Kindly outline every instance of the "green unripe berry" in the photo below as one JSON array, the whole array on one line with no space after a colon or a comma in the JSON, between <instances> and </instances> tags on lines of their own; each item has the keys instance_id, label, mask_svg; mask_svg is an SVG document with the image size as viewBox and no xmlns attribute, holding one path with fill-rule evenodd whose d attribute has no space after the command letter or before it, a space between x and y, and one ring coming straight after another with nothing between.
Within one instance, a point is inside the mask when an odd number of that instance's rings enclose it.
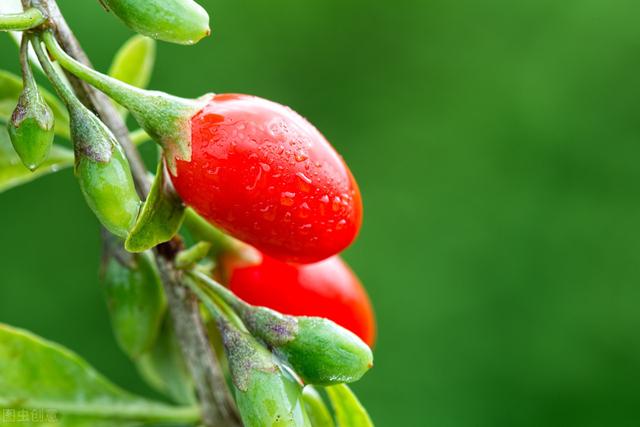
<instances>
[{"instance_id":1,"label":"green unripe berry","mask_svg":"<svg viewBox=\"0 0 640 427\"><path fill-rule=\"evenodd\" d=\"M195 44L204 37L210 34L209 17L205 9L192 0L101 0L105 7L110 10L116 15L129 27L139 33L158 40L187 45Z\"/></svg>"}]
</instances>

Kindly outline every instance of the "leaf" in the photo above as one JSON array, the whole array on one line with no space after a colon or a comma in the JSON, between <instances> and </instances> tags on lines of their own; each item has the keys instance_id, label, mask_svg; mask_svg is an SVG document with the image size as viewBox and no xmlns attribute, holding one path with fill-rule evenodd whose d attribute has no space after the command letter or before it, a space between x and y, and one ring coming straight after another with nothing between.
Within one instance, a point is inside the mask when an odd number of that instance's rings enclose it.
<instances>
[{"instance_id":1,"label":"leaf","mask_svg":"<svg viewBox=\"0 0 640 427\"><path fill-rule=\"evenodd\" d=\"M63 147L58 145L54 145L51 150L49 157L38 169L33 172L24 166L12 147L8 134L4 126L0 126L0 193L34 180L40 177L57 171L72 166L74 162L74 155L72 151Z\"/></svg>"},{"instance_id":2,"label":"leaf","mask_svg":"<svg viewBox=\"0 0 640 427\"><path fill-rule=\"evenodd\" d=\"M373 427L373 424L367 412L354 394L346 384L340 384L325 388L334 410L338 427Z\"/></svg>"},{"instance_id":3,"label":"leaf","mask_svg":"<svg viewBox=\"0 0 640 427\"><path fill-rule=\"evenodd\" d=\"M179 230L185 215L185 207L179 197L174 191L167 177L162 158L158 165L156 176L149 195L133 228L125 242L125 249L131 252L142 252L171 239Z\"/></svg>"},{"instance_id":4,"label":"leaf","mask_svg":"<svg viewBox=\"0 0 640 427\"><path fill-rule=\"evenodd\" d=\"M21 425L90 426L118 426L129 425L128 421L157 421L196 422L200 416L196 407L175 407L141 398L122 390L107 380L85 361L65 348L45 340L25 331L0 324L0 408L4 408L2 414L6 418L8 411L14 410L15 415L26 410L32 414L42 411L46 411L45 417L50 417L49 423L24 421Z\"/></svg>"},{"instance_id":5,"label":"leaf","mask_svg":"<svg viewBox=\"0 0 640 427\"><path fill-rule=\"evenodd\" d=\"M196 400L193 381L190 375L180 347L174 332L171 317L167 315L160 333L152 349L145 353L135 361L139 372L143 379L151 386L158 391L169 397L175 402L181 404L193 404Z\"/></svg>"},{"instance_id":6,"label":"leaf","mask_svg":"<svg viewBox=\"0 0 640 427\"><path fill-rule=\"evenodd\" d=\"M4 70L0 70L0 121L4 123L8 122L18 102L18 99L22 91L23 83L21 78L14 74ZM56 134L67 139L70 139L69 126L69 118L67 110L59 100L52 94L43 88L39 87L40 92L54 113Z\"/></svg>"},{"instance_id":7,"label":"leaf","mask_svg":"<svg viewBox=\"0 0 640 427\"><path fill-rule=\"evenodd\" d=\"M150 80L155 62L156 50L156 43L154 39L139 35L135 35L126 42L115 55L113 62L109 71L110 76L129 84L141 88L146 88ZM127 111L124 107L117 105L118 109L122 115L126 115Z\"/></svg>"},{"instance_id":8,"label":"leaf","mask_svg":"<svg viewBox=\"0 0 640 427\"><path fill-rule=\"evenodd\" d=\"M335 427L335 424L331 415L320 394L311 386L307 385L303 391L303 403L304 401L306 411L313 427Z\"/></svg>"}]
</instances>

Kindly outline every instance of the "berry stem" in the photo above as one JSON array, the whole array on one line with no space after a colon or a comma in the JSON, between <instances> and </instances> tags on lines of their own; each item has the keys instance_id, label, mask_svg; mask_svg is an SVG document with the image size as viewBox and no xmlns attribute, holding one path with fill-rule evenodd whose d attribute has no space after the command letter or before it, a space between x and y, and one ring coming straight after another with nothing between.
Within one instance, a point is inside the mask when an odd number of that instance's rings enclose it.
<instances>
[{"instance_id":1,"label":"berry stem","mask_svg":"<svg viewBox=\"0 0 640 427\"><path fill-rule=\"evenodd\" d=\"M205 286L208 290L212 291L215 295L242 317L242 314L252 308L249 304L240 299L228 289L210 277L203 273L198 271L192 270L187 273L191 278Z\"/></svg>"},{"instance_id":2,"label":"berry stem","mask_svg":"<svg viewBox=\"0 0 640 427\"><path fill-rule=\"evenodd\" d=\"M36 36L32 41L32 45L40 63L47 77L58 94L69 110L79 107L84 107L70 87L65 83L60 75L54 67L49 58L42 48L40 36ZM30 37L25 34L23 37L22 45L28 44ZM28 69L28 64L25 65Z\"/></svg>"},{"instance_id":3,"label":"berry stem","mask_svg":"<svg viewBox=\"0 0 640 427\"><path fill-rule=\"evenodd\" d=\"M14 14L0 14L0 31L24 31L38 27L46 21L45 15L39 10L35 8L29 8L23 12Z\"/></svg>"}]
</instances>

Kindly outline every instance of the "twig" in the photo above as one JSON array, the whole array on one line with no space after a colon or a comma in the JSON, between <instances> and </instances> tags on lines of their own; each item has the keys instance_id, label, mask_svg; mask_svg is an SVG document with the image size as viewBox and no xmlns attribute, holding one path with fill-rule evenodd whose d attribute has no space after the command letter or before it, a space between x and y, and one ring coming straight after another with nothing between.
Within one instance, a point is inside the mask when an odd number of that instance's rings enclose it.
<instances>
[{"instance_id":1,"label":"twig","mask_svg":"<svg viewBox=\"0 0 640 427\"><path fill-rule=\"evenodd\" d=\"M174 268L174 258L182 244L180 238L155 247L156 260L167 297L177 336L190 371L195 383L202 409L203 424L208 427L234 427L240 425L238 416L224 379L220 366L213 353L206 331L201 318L197 301L191 292L182 285L181 273ZM93 110L112 131L122 146L129 161L137 190L143 198L148 194L150 187L147 171L136 148L132 143L126 125L110 100L105 95L71 75L66 74L80 100L89 108ZM69 54L90 67L90 61L63 17L55 0L32 0L33 5L40 8L48 17L48 26L53 29L59 43Z\"/></svg>"}]
</instances>

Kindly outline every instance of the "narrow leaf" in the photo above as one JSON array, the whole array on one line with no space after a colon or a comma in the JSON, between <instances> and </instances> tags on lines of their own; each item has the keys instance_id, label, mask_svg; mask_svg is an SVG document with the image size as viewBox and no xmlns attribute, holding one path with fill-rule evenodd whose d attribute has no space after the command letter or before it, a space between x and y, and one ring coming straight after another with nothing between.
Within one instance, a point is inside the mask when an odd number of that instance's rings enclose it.
<instances>
[{"instance_id":1,"label":"narrow leaf","mask_svg":"<svg viewBox=\"0 0 640 427\"><path fill-rule=\"evenodd\" d=\"M0 122L7 123L9 120L18 102L18 99L22 91L23 83L21 78L16 75L4 70L0 70ZM38 88L43 97L54 113L56 134L69 140L69 117L65 108L55 96L41 87Z\"/></svg>"},{"instance_id":2,"label":"narrow leaf","mask_svg":"<svg viewBox=\"0 0 640 427\"><path fill-rule=\"evenodd\" d=\"M48 425L67 426L94 425L121 425L125 421L162 421L193 422L198 419L198 409L191 407L174 407L135 396L119 388L107 380L85 361L65 348L45 340L25 331L0 324L0 408L4 408L3 415L7 416L8 410L37 412L41 410L46 411L51 420ZM21 425L38 425L38 422L28 423ZM89 424L87 420L99 420Z\"/></svg>"},{"instance_id":3,"label":"narrow leaf","mask_svg":"<svg viewBox=\"0 0 640 427\"><path fill-rule=\"evenodd\" d=\"M156 48L156 43L153 39L140 35L136 35L129 39L120 49L115 56L109 72L110 76L124 82L140 88L146 88L149 83L155 62ZM126 115L127 111L125 107L117 106L122 115Z\"/></svg>"},{"instance_id":4,"label":"narrow leaf","mask_svg":"<svg viewBox=\"0 0 640 427\"><path fill-rule=\"evenodd\" d=\"M15 152L10 141L5 127L0 125L0 193L34 180L40 177L72 166L74 161L74 155L72 151L63 147L58 145L54 145L51 150L49 157L36 171L32 172L26 167L23 164Z\"/></svg>"},{"instance_id":5,"label":"narrow leaf","mask_svg":"<svg viewBox=\"0 0 640 427\"><path fill-rule=\"evenodd\" d=\"M131 252L142 252L171 239L179 230L185 215L185 207L168 180L167 173L164 167L164 162L160 159L158 169L149 195L136 222L125 243L125 249Z\"/></svg>"},{"instance_id":6,"label":"narrow leaf","mask_svg":"<svg viewBox=\"0 0 640 427\"><path fill-rule=\"evenodd\" d=\"M373 427L373 424L367 412L354 394L347 385L343 384L327 387L325 387L334 410L338 427Z\"/></svg>"},{"instance_id":7,"label":"narrow leaf","mask_svg":"<svg viewBox=\"0 0 640 427\"><path fill-rule=\"evenodd\" d=\"M320 394L311 386L307 385L303 391L303 403L304 401L306 411L313 427L335 427L335 424L331 415Z\"/></svg>"}]
</instances>

